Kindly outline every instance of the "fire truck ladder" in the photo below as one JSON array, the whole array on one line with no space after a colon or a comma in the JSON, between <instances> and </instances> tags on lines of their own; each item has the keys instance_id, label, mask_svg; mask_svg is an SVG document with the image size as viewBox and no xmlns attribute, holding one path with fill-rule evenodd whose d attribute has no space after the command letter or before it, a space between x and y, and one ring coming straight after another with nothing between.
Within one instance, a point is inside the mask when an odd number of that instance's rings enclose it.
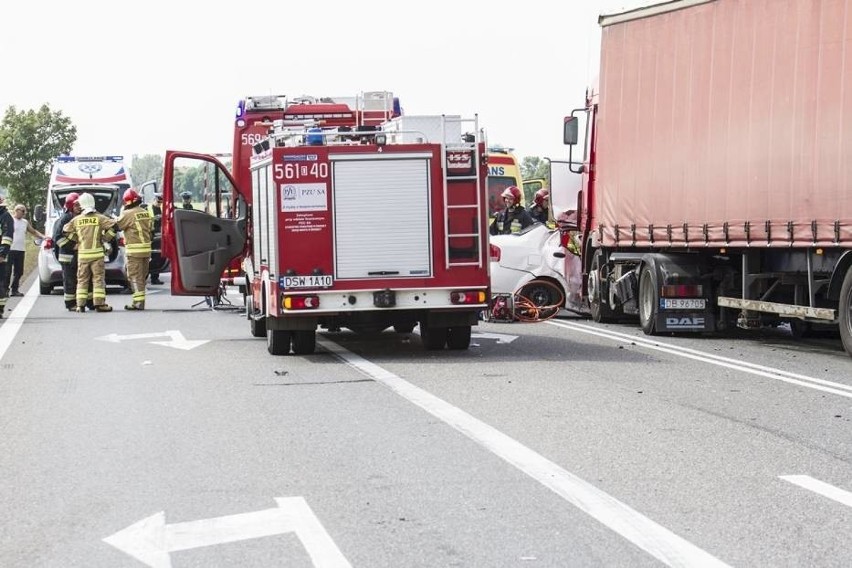
<instances>
[{"instance_id":1,"label":"fire truck ladder","mask_svg":"<svg viewBox=\"0 0 852 568\"><path fill-rule=\"evenodd\" d=\"M459 118L442 115L442 137L444 142L442 146L443 182L443 197L447 210L444 216L445 254L445 265L447 269L451 267L470 266L483 267L482 235L482 226L483 204L480 197L480 187L484 181L481 177L480 133L478 125L478 114L471 118ZM464 232L451 232L450 213L452 209L474 209L474 223ZM448 166L448 152L469 155L471 160L470 173L460 175L450 174ZM459 124L463 133L465 125L473 125L473 135L467 134L457 142L448 142L448 124ZM457 187L459 196L471 193L462 189L466 182L468 186L473 179L475 181L474 202L465 202L454 197L451 204L450 198ZM470 246L465 247L459 246L459 242L468 243L473 240L476 260L472 260L474 254L465 254L463 259L454 260L451 253L454 249L471 251Z\"/></svg>"}]
</instances>

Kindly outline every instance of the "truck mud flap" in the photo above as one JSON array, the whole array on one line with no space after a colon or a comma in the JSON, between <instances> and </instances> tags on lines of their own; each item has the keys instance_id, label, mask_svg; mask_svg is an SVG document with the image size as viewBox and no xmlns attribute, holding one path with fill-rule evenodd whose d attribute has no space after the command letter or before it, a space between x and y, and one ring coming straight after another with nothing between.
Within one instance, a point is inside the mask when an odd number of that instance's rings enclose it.
<instances>
[{"instance_id":1,"label":"truck mud flap","mask_svg":"<svg viewBox=\"0 0 852 568\"><path fill-rule=\"evenodd\" d=\"M677 332L681 333L686 332L711 332L715 331L715 319L712 313L698 312L665 312L656 314L656 325L655 327L658 332Z\"/></svg>"}]
</instances>

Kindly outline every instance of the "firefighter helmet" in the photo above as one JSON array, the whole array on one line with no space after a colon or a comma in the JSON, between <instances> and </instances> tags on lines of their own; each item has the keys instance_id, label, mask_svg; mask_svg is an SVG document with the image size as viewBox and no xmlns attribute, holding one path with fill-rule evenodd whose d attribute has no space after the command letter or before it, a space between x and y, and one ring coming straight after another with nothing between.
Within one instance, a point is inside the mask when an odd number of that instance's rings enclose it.
<instances>
[{"instance_id":1,"label":"firefighter helmet","mask_svg":"<svg viewBox=\"0 0 852 568\"><path fill-rule=\"evenodd\" d=\"M501 197L504 198L509 198L513 199L514 204L520 203L521 197L521 193L520 189L516 186L513 185L508 187L502 192Z\"/></svg>"},{"instance_id":2,"label":"firefighter helmet","mask_svg":"<svg viewBox=\"0 0 852 568\"><path fill-rule=\"evenodd\" d=\"M72 211L74 205L78 200L80 196L77 192L71 192L65 196L64 201L64 209L67 211Z\"/></svg>"},{"instance_id":3,"label":"firefighter helmet","mask_svg":"<svg viewBox=\"0 0 852 568\"><path fill-rule=\"evenodd\" d=\"M124 191L123 198L124 204L130 204L141 203L141 198L134 188L130 188Z\"/></svg>"},{"instance_id":4,"label":"firefighter helmet","mask_svg":"<svg viewBox=\"0 0 852 568\"><path fill-rule=\"evenodd\" d=\"M534 201L536 205L542 206L544 201L549 198L549 189L543 188L537 191L534 196Z\"/></svg>"},{"instance_id":5,"label":"firefighter helmet","mask_svg":"<svg viewBox=\"0 0 852 568\"><path fill-rule=\"evenodd\" d=\"M181 198L185 200L187 200L191 199L192 195L189 191L184 191L180 193Z\"/></svg>"},{"instance_id":6,"label":"firefighter helmet","mask_svg":"<svg viewBox=\"0 0 852 568\"><path fill-rule=\"evenodd\" d=\"M95 199L93 195L89 193L84 193L78 197L78 201L82 209L82 213L85 214L95 211Z\"/></svg>"}]
</instances>

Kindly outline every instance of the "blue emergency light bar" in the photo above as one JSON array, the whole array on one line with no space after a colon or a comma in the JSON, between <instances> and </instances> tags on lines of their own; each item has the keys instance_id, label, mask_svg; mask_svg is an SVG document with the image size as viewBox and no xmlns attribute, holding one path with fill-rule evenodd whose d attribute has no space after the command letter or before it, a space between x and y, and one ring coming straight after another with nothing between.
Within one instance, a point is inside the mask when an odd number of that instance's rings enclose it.
<instances>
[{"instance_id":1,"label":"blue emergency light bar","mask_svg":"<svg viewBox=\"0 0 852 568\"><path fill-rule=\"evenodd\" d=\"M56 158L57 162L65 163L78 162L101 161L116 162L123 162L124 160L123 156L119 155L111 156L88 156L84 157L78 156L70 156L64 155Z\"/></svg>"}]
</instances>

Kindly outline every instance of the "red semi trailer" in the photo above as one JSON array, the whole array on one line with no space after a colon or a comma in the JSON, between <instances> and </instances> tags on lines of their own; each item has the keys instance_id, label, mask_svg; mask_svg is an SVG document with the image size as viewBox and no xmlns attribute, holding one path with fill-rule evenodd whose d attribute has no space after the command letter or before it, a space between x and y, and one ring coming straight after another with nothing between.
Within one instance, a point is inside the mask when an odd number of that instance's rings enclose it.
<instances>
[{"instance_id":1,"label":"red semi trailer","mask_svg":"<svg viewBox=\"0 0 852 568\"><path fill-rule=\"evenodd\" d=\"M794 334L806 334L817 324L838 325L844 349L852 355L852 75L846 62L852 61L852 42L846 41L852 0L676 0L599 18L602 34L599 85L588 90L585 105L565 120L565 143L570 145L569 160L584 164L571 170L584 179L578 201L578 230L582 236L583 294L595 321L637 316L646 334L715 331L731 326L750 328L789 322Z\"/></svg>"}]
</instances>

